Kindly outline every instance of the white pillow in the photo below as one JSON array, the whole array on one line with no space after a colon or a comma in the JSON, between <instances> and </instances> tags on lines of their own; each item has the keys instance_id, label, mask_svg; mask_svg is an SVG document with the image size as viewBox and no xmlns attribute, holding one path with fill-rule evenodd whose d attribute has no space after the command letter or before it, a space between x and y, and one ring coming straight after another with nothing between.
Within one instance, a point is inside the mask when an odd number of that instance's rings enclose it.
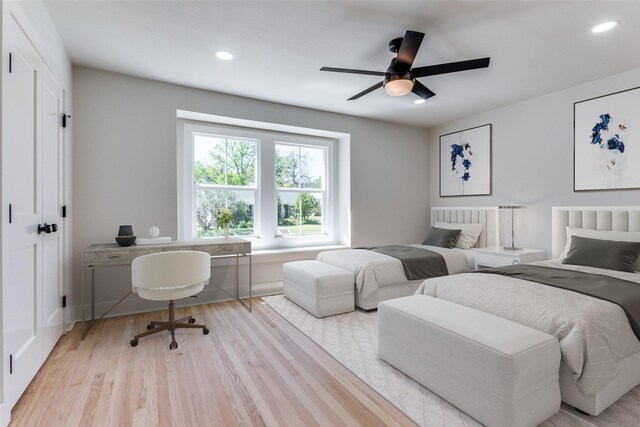
<instances>
[{"instance_id":1,"label":"white pillow","mask_svg":"<svg viewBox=\"0 0 640 427\"><path fill-rule=\"evenodd\" d=\"M559 260L562 261L566 258L571 245L571 237L574 236L602 240L629 242L640 242L640 232L614 231L602 231L580 228L573 228L566 226L567 242L563 252L559 255ZM640 271L640 258L634 266L634 271Z\"/></svg>"},{"instance_id":2,"label":"white pillow","mask_svg":"<svg viewBox=\"0 0 640 427\"><path fill-rule=\"evenodd\" d=\"M463 249L471 249L476 243L485 226L486 225L478 223L464 224L440 222L436 222L434 227L446 229L460 229L461 231L455 247Z\"/></svg>"}]
</instances>

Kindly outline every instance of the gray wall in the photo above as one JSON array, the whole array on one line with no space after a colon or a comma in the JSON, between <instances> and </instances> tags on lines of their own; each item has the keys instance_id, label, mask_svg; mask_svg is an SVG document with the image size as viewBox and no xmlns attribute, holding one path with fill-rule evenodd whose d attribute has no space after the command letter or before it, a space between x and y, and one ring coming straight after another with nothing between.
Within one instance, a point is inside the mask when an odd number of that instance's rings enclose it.
<instances>
[{"instance_id":1,"label":"gray wall","mask_svg":"<svg viewBox=\"0 0 640 427\"><path fill-rule=\"evenodd\" d=\"M600 205L640 205L640 191L633 190L578 193L573 192L573 103L614 92L640 86L640 68L628 72L549 94L544 96L445 124L430 130L430 206L492 206L508 204L520 204L529 206L529 247L546 249L549 256L551 248L551 207L567 205L595 206ZM439 135L465 129L487 123L493 123L493 174L492 179L493 187L492 196L439 198Z\"/></svg>"},{"instance_id":2,"label":"gray wall","mask_svg":"<svg viewBox=\"0 0 640 427\"><path fill-rule=\"evenodd\" d=\"M75 267L73 305L79 304L80 269L80 254L89 244L112 242L119 224L132 224L138 235L144 235L149 225L158 225L164 234L176 238L176 110L180 109L232 117L342 132L351 134L351 241L353 246L387 243L407 243L421 240L428 225L429 215L428 130L419 128L288 106L190 88L76 66L73 71L74 133L74 205L71 213L74 217L74 253ZM98 276L97 302L100 306L114 300L130 286L127 270L111 273L101 272ZM135 300L120 312L144 309L144 302ZM254 282L272 281L274 277L261 277L258 270Z\"/></svg>"}]
</instances>

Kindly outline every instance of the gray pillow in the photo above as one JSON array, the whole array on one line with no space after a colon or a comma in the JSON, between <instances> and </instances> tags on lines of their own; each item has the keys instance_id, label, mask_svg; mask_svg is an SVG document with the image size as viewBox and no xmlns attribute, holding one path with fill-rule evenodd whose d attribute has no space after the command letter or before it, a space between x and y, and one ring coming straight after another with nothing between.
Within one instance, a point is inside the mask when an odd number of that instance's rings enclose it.
<instances>
[{"instance_id":1,"label":"gray pillow","mask_svg":"<svg viewBox=\"0 0 640 427\"><path fill-rule=\"evenodd\" d=\"M450 249L454 247L461 233L461 229L445 229L432 227L429 231L427 236L423 242L422 245L436 246Z\"/></svg>"},{"instance_id":2,"label":"gray pillow","mask_svg":"<svg viewBox=\"0 0 640 427\"><path fill-rule=\"evenodd\" d=\"M640 255L640 242L631 242L604 240L581 237L575 235L571 237L571 245L566 258L562 261L564 264L579 265L606 269L627 272L634 272L634 266Z\"/></svg>"}]
</instances>

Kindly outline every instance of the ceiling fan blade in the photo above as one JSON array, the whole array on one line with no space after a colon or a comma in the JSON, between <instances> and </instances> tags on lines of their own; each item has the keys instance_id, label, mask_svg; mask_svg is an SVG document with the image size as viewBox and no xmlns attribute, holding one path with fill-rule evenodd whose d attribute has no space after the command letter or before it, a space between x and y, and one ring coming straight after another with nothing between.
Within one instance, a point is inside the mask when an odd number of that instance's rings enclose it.
<instances>
[{"instance_id":1,"label":"ceiling fan blade","mask_svg":"<svg viewBox=\"0 0 640 427\"><path fill-rule=\"evenodd\" d=\"M412 92L421 98L425 100L436 95L436 94L421 83L415 79L414 84L414 85L412 89Z\"/></svg>"},{"instance_id":2,"label":"ceiling fan blade","mask_svg":"<svg viewBox=\"0 0 640 427\"><path fill-rule=\"evenodd\" d=\"M451 73L488 67L490 62L490 57L476 59L442 64L419 67L412 69L411 72L414 78L430 76Z\"/></svg>"},{"instance_id":3,"label":"ceiling fan blade","mask_svg":"<svg viewBox=\"0 0 640 427\"><path fill-rule=\"evenodd\" d=\"M321 71L336 72L342 73L359 74L363 75L384 76L386 72L370 71L366 70L350 69L341 68L327 67L323 67L319 70Z\"/></svg>"},{"instance_id":4,"label":"ceiling fan blade","mask_svg":"<svg viewBox=\"0 0 640 427\"><path fill-rule=\"evenodd\" d=\"M347 100L355 100L373 91L382 87L384 82L380 82L376 84L353 96Z\"/></svg>"},{"instance_id":5,"label":"ceiling fan blade","mask_svg":"<svg viewBox=\"0 0 640 427\"><path fill-rule=\"evenodd\" d=\"M400 47L397 53L397 57L394 66L394 70L398 72L406 72L410 70L423 40L425 34L420 32L411 31L407 31L404 37Z\"/></svg>"}]
</instances>

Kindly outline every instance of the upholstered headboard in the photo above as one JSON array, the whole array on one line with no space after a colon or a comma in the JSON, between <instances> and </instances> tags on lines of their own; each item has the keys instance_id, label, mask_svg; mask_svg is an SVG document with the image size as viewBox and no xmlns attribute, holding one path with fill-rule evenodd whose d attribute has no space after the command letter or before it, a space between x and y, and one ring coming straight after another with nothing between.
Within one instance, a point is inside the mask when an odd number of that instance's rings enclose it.
<instances>
[{"instance_id":1,"label":"upholstered headboard","mask_svg":"<svg viewBox=\"0 0 640 427\"><path fill-rule=\"evenodd\" d=\"M498 207L433 207L431 210L431 225L433 226L437 221L457 224L476 223L483 223L485 227L478 240L475 247L487 247L498 246L499 242L498 233Z\"/></svg>"},{"instance_id":2,"label":"upholstered headboard","mask_svg":"<svg viewBox=\"0 0 640 427\"><path fill-rule=\"evenodd\" d=\"M552 258L557 259L562 252L567 243L566 227L579 228L607 231L625 231L640 232L640 206L614 207L605 206L587 207L579 207L552 207Z\"/></svg>"}]
</instances>

